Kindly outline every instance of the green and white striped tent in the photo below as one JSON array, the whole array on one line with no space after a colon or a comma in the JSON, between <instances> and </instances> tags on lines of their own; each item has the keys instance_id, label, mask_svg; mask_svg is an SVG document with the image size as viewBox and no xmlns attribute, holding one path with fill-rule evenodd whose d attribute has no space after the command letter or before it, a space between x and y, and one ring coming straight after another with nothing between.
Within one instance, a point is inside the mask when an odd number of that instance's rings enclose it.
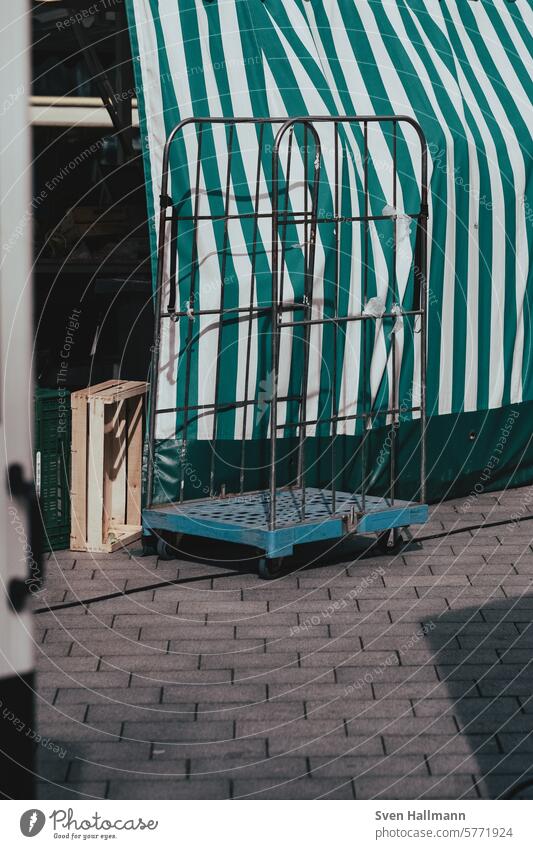
<instances>
[{"instance_id":1,"label":"green and white striped tent","mask_svg":"<svg viewBox=\"0 0 533 849\"><path fill-rule=\"evenodd\" d=\"M158 0L127 0L140 112L153 251L155 259L163 145L172 127L189 116L263 116L401 114L415 118L423 129L429 147L428 450L429 493L431 498L533 481L532 411L533 377L530 256L533 242L532 157L532 87L533 7L528 0ZM179 405L184 392L181 374L187 318L174 325L164 321L159 367L159 408ZM195 302L206 308L219 305L223 229L210 223L199 232L200 265ZM227 306L247 304L250 296L251 235L237 223L229 232ZM340 352L336 404L350 413L358 408L362 381L360 328L347 330ZM239 400L243 394L246 326L234 324L222 331L223 400ZM237 154L231 169L232 195L242 212L253 198L257 141L253 127L237 130ZM222 205L226 141L224 128L211 133L202 150L202 194L212 213ZM166 496L176 492L181 425L178 415L158 416L157 441L159 474L165 481ZM377 215L390 203L391 139L381 130L370 139L372 212ZM198 323L199 340L191 360L196 403L212 401L219 330L202 334ZM390 334L379 325L372 343L368 389L377 407L386 406L390 387ZM355 228L342 249L341 271L344 311L361 307L361 245ZM398 212L409 211L419 203L416 139L406 132L401 136ZM343 212L357 210L361 140L353 130L343 135ZM309 396L316 412L331 394L323 361L330 344L327 328L313 331ZM198 141L191 131L172 157L172 200L189 198ZM316 286L325 311L331 298L331 227L318 230ZM417 387L418 356L411 343L414 328L406 322L399 340L403 388ZM373 228L370 294L381 295L389 266L378 224ZM259 324L253 335L248 397L263 392L266 363ZM399 254L398 285L402 305L412 299L412 234L407 233ZM255 283L257 303L270 300L269 233L262 233ZM302 295L302 238L298 232L286 263L292 298ZM191 241L186 234L178 242L179 300L183 307L188 296ZM228 459L242 428L242 411L233 409L220 423L218 437L227 441ZM405 422L403 478L416 478L411 458L416 422ZM268 422L256 416L246 423L246 439L259 445L267 434ZM341 431L346 457L355 449L358 433L352 421ZM188 435L199 447L211 432L207 416ZM279 389L289 389L298 364L296 353ZM387 432L378 418L373 454L375 458ZM321 209L331 209L331 195L321 183ZM266 165L262 165L262 190L268 198ZM297 350L287 340L284 363Z\"/></svg>"}]
</instances>

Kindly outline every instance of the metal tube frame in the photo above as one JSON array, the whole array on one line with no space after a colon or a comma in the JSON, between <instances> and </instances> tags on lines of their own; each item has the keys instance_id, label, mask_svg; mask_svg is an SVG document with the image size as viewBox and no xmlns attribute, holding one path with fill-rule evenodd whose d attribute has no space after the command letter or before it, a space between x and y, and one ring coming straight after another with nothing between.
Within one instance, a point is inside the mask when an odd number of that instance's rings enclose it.
<instances>
[{"instance_id":1,"label":"metal tube frame","mask_svg":"<svg viewBox=\"0 0 533 849\"><path fill-rule=\"evenodd\" d=\"M217 415L223 410L243 408L241 464L244 468L247 408L260 402L248 398L250 344L253 316L271 315L271 388L269 427L270 464L269 473L269 530L276 529L277 457L278 432L281 428L298 429L298 465L297 484L301 492L301 520L305 521L305 447L308 426L329 423L332 432L331 457L331 513L336 513L336 478L335 446L338 422L361 419L363 423L361 499L364 513L367 484L367 442L374 417L383 415L392 420L389 499L394 505L399 415L406 412L420 413L420 473L419 502L426 502L426 407L428 158L426 141L420 125L408 115L371 115L367 116L304 116L289 118L187 118L174 127L165 144L162 169L156 285L154 296L154 342L152 351L147 474L147 507L152 506L154 493L155 431L157 414L182 411L185 417L184 445L192 414L213 413L213 437L211 441L210 497L214 497ZM228 221L241 218L254 219L250 302L247 306L224 308L223 286L219 309L195 310L194 315L213 315L219 328L216 380L218 385L221 334L224 321L248 321L248 337L244 400L219 404L217 384L214 404L188 405L189 387L185 387L185 405L157 410L158 377L162 319L178 320L189 314L186 310L176 310L176 261L171 256L169 305L165 311L162 307L167 246L175 250L179 222L192 222L193 238L189 310L194 302L198 261L197 236L199 220L224 220L224 268L228 241ZM420 142L420 207L417 213L405 212L417 225L413 265L415 286L412 309L402 310L402 316L420 317L420 403L400 408L396 375L396 342L392 337L392 402L387 410L373 411L366 398L367 352L367 323L377 318L364 313L368 298L369 229L373 222L393 219L392 296L396 299L396 215L371 215L369 197L369 125L392 124L393 204L396 208L398 172L397 163L397 133L402 123L413 127ZM337 352L339 327L353 321L362 321L363 347L363 411L350 415L339 415L337 393ZM206 125L225 125L229 144L223 215L201 215L198 202L201 167L201 141ZM334 325L334 354L331 415L306 418L310 333L312 325ZM235 128L240 124L253 124L260 129L253 212L230 212L231 161ZM363 168L364 215L343 217L339 199L339 135L340 125L361 125L364 145ZM361 313L339 316L340 255L341 225L352 222L363 223L363 301ZM178 134L189 128L195 130L198 139L193 215L180 215L169 193L171 147ZM334 316L311 317L317 226L326 223L335 225ZM278 395L279 348L282 328L303 328L303 363L300 392L296 395ZM304 225L304 295L302 303L283 303L283 286L287 225ZM254 306L258 223L261 218L272 219L271 265L272 269L271 306ZM330 123L335 127L333 217L318 215L318 195L322 162L321 140L317 126ZM303 210L289 210L290 176L293 136L299 127L304 131L304 153ZM260 212L260 179L265 125L278 127L272 150L271 211ZM284 401L296 401L299 411L296 421L277 424L277 406ZM190 379L192 324L189 320L187 332L187 385ZM281 149L287 132L289 136L286 168L281 169ZM313 173L310 178L308 139L313 141ZM244 471L241 467L239 488L242 495L245 487ZM396 314L388 311L378 318L394 321ZM180 502L184 497L183 471L180 483ZM280 209L281 185L285 191L283 205ZM291 321L282 320L287 313L294 315ZM296 312L303 312L303 319L296 319ZM167 237L167 224L171 224L171 235Z\"/></svg>"}]
</instances>

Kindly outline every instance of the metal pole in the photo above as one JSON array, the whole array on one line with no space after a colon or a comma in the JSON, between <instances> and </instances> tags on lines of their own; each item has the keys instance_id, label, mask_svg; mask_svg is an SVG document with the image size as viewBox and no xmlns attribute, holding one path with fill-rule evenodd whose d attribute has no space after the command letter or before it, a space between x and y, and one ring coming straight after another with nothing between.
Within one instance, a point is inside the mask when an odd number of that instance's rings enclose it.
<instances>
[{"instance_id":1,"label":"metal pole","mask_svg":"<svg viewBox=\"0 0 533 849\"><path fill-rule=\"evenodd\" d=\"M423 504L426 500L426 466L427 462L426 445L427 416L426 403L427 339L427 240L428 204L428 188L427 184L428 176L427 149L425 138L421 136L422 157L421 168L421 209L419 226L421 231L420 252L420 287L419 294L420 300L418 306L421 311L421 331L420 335L421 355L421 393L420 397L421 415L421 475L420 498Z\"/></svg>"},{"instance_id":2,"label":"metal pole","mask_svg":"<svg viewBox=\"0 0 533 849\"><path fill-rule=\"evenodd\" d=\"M278 195L279 163L278 158L279 146L278 135L273 146L272 159L272 255L271 308L271 372L272 388L270 404L270 455L269 488L270 505L269 510L269 529L274 530L276 526L276 448L277 426L277 373L278 351L278 216Z\"/></svg>"},{"instance_id":3,"label":"metal pole","mask_svg":"<svg viewBox=\"0 0 533 849\"><path fill-rule=\"evenodd\" d=\"M149 508L153 502L154 469L155 457L155 429L159 364L161 305L164 274L165 249L166 241L166 210L172 202L168 195L168 176L170 147L177 131L183 125L178 125L168 139L164 147L160 204L157 268L154 310L154 342L153 346L150 373L149 420L148 454L147 463L146 507Z\"/></svg>"}]
</instances>

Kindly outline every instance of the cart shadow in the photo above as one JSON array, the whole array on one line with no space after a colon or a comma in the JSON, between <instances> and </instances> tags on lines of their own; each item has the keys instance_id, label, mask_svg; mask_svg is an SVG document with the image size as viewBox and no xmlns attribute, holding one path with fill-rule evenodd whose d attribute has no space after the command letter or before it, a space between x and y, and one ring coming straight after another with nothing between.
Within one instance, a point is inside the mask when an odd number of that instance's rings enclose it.
<instances>
[{"instance_id":1,"label":"cart shadow","mask_svg":"<svg viewBox=\"0 0 533 849\"><path fill-rule=\"evenodd\" d=\"M448 763L449 771L469 772L474 775L482 796L494 799L502 797L533 799L533 596L524 595L502 601L493 601L481 607L453 609L430 622L425 623L439 677L448 687L450 698L449 715L453 715L463 737L467 742L472 755L452 755ZM415 711L428 716L434 712L428 703L432 699L421 699L414 705Z\"/></svg>"},{"instance_id":2,"label":"cart shadow","mask_svg":"<svg viewBox=\"0 0 533 849\"><path fill-rule=\"evenodd\" d=\"M342 565L353 565L354 561L364 560L370 557L384 559L393 555L377 548L375 539L362 536L355 536L349 539L318 541L297 546L293 555L285 558L280 576L287 575L307 569L312 569ZM259 555L256 547L223 541L184 535L174 551L175 557L181 561L232 570L237 578L240 573L245 574L256 571L256 566ZM404 543L395 553L418 550L421 546L420 542L412 540ZM141 553L132 550L132 554Z\"/></svg>"}]
</instances>

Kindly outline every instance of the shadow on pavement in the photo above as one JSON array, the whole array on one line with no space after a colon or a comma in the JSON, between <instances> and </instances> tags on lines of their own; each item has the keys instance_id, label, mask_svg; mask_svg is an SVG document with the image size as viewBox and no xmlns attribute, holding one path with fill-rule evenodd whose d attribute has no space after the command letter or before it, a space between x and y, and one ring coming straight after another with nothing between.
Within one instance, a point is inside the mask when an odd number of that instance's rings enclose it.
<instances>
[{"instance_id":1,"label":"shadow on pavement","mask_svg":"<svg viewBox=\"0 0 533 849\"><path fill-rule=\"evenodd\" d=\"M493 799L510 796L514 798L533 799L533 596L523 595L500 602L495 601L483 606L452 610L437 618L429 635L440 679L446 683L450 692L452 711L460 731L468 742L472 754L442 755L437 753L428 758L431 771L470 772L476 777L482 797ZM417 713L431 709L426 698L415 705Z\"/></svg>"}]
</instances>

